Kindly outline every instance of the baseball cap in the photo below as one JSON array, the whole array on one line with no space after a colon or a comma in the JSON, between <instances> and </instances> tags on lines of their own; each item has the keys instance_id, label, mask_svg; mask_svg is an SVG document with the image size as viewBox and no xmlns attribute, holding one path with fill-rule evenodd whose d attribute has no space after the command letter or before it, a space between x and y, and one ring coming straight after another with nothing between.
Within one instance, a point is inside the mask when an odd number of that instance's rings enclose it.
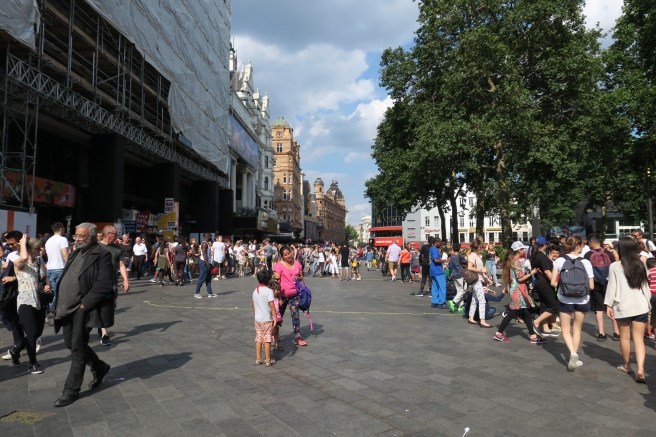
<instances>
[{"instance_id":1,"label":"baseball cap","mask_svg":"<svg viewBox=\"0 0 656 437\"><path fill-rule=\"evenodd\" d=\"M538 236L536 239L536 242L538 246L542 246L548 244L548 242L546 238L542 236Z\"/></svg>"},{"instance_id":2,"label":"baseball cap","mask_svg":"<svg viewBox=\"0 0 656 437\"><path fill-rule=\"evenodd\" d=\"M511 249L516 252L522 249L528 249L528 246L524 245L522 242L518 241L516 241L511 245Z\"/></svg>"}]
</instances>

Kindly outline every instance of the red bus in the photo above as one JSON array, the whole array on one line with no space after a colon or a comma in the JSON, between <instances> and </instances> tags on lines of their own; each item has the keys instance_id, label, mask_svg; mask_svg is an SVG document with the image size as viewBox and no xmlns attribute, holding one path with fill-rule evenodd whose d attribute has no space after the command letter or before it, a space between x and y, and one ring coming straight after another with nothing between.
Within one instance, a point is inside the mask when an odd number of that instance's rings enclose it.
<instances>
[{"instance_id":1,"label":"red bus","mask_svg":"<svg viewBox=\"0 0 656 437\"><path fill-rule=\"evenodd\" d=\"M403 229L402 226L388 226L386 227L380 227L370 228L370 235L369 244L375 247L384 247L386 248L396 241L399 246L403 246L403 240L402 233Z\"/></svg>"}]
</instances>

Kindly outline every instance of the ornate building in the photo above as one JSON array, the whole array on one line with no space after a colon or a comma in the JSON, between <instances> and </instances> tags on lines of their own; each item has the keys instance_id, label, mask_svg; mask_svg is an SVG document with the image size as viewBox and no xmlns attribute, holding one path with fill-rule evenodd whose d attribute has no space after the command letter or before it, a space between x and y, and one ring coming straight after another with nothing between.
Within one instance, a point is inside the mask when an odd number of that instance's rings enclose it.
<instances>
[{"instance_id":1,"label":"ornate building","mask_svg":"<svg viewBox=\"0 0 656 437\"><path fill-rule=\"evenodd\" d=\"M277 213L281 223L289 223L292 232L298 236L303 230L303 213L302 177L300 165L300 147L293 137L293 130L289 124L283 117L280 117L271 124L272 141L274 156L274 209Z\"/></svg>"},{"instance_id":2,"label":"ornate building","mask_svg":"<svg viewBox=\"0 0 656 437\"><path fill-rule=\"evenodd\" d=\"M362 221L356 229L358 232L358 241L361 242L368 243L370 238L370 231L372 220L371 214L363 214L362 217Z\"/></svg>"},{"instance_id":3,"label":"ornate building","mask_svg":"<svg viewBox=\"0 0 656 437\"><path fill-rule=\"evenodd\" d=\"M314 196L316 200L317 216L318 220L317 237L320 240L334 242L342 242L346 240L345 231L346 224L345 220L347 212L343 195L338 186L338 182L333 180L328 190L324 191L324 183L320 177L314 181Z\"/></svg>"}]
</instances>

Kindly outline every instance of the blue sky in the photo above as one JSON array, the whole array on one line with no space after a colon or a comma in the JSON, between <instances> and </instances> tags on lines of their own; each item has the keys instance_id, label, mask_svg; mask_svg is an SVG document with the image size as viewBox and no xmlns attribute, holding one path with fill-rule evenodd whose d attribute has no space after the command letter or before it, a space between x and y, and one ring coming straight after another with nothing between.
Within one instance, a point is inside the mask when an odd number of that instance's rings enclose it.
<instances>
[{"instance_id":1,"label":"blue sky","mask_svg":"<svg viewBox=\"0 0 656 437\"><path fill-rule=\"evenodd\" d=\"M239 66L252 61L254 86L270 96L270 112L272 121L281 116L285 117L294 129L295 138L301 146L301 168L311 183L319 176L326 182L335 179L344 193L349 213L349 222L354 225L360 223L362 215L370 212L370 205L364 195L364 182L378 172L370 153L377 126L391 101L378 85L380 55L386 47L411 46L416 27L417 3L410 0L333 0L329 1L307 0L233 0L231 30L238 56ZM585 10L590 25L599 22L603 29L610 30L621 11L622 0L589 0Z\"/></svg>"}]
</instances>

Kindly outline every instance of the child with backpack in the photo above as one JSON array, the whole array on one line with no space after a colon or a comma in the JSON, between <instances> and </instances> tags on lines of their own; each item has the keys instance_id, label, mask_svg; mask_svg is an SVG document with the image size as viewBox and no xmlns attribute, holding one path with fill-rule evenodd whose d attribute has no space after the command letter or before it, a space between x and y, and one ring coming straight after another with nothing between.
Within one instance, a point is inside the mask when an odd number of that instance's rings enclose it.
<instances>
[{"instance_id":1,"label":"child with backpack","mask_svg":"<svg viewBox=\"0 0 656 437\"><path fill-rule=\"evenodd\" d=\"M569 236L564 246L565 257L561 257L555 260L551 278L551 285L558 288L559 310L562 332L562 336L570 353L567 369L572 372L583 364L579 359L578 351L580 346L582 327L586 313L590 311L590 291L594 289L594 275L591 262L580 257L584 244L581 236Z\"/></svg>"},{"instance_id":2,"label":"child with backpack","mask_svg":"<svg viewBox=\"0 0 656 437\"><path fill-rule=\"evenodd\" d=\"M256 356L255 365L264 364L267 368L275 363L275 359L271 358L271 345L273 328L277 325L277 319L273 316L277 313L274 304L274 296L273 292L268 286L271 279L271 274L266 270L262 270L257 275L259 285L254 291L252 297L252 308L255 319L255 327L256 333L255 342ZM261 352L263 343L265 350L265 359L262 359Z\"/></svg>"}]
</instances>

